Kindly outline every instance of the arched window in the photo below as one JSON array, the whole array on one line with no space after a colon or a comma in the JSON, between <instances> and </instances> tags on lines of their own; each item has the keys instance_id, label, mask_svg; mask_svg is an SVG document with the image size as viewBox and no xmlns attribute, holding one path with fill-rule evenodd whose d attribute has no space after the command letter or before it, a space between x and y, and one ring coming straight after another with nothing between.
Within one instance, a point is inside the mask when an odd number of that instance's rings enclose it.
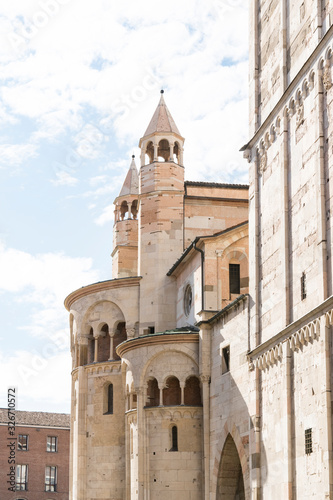
<instances>
[{"instance_id":1,"label":"arched window","mask_svg":"<svg viewBox=\"0 0 333 500\"><path fill-rule=\"evenodd\" d=\"M202 404L201 397L200 383L197 377L193 376L190 376L186 381L185 387L184 390L184 403L185 405L194 406L198 406Z\"/></svg>"},{"instance_id":2,"label":"arched window","mask_svg":"<svg viewBox=\"0 0 333 500\"><path fill-rule=\"evenodd\" d=\"M120 208L120 216L121 220L124 220L125 216L128 211L128 206L127 201L123 201Z\"/></svg>"},{"instance_id":3,"label":"arched window","mask_svg":"<svg viewBox=\"0 0 333 500\"><path fill-rule=\"evenodd\" d=\"M102 332L98 339L98 361L103 362L101 361L106 361L109 359L110 347L109 327L105 323L101 329L101 333Z\"/></svg>"},{"instance_id":4,"label":"arched window","mask_svg":"<svg viewBox=\"0 0 333 500\"><path fill-rule=\"evenodd\" d=\"M173 425L171 431L171 447L169 451L178 451L178 430L176 425Z\"/></svg>"},{"instance_id":5,"label":"arched window","mask_svg":"<svg viewBox=\"0 0 333 500\"><path fill-rule=\"evenodd\" d=\"M163 139L159 142L158 147L158 157L163 159L165 161L169 161L170 157L170 146L168 140L164 139Z\"/></svg>"},{"instance_id":6,"label":"arched window","mask_svg":"<svg viewBox=\"0 0 333 500\"><path fill-rule=\"evenodd\" d=\"M172 376L168 378L166 382L166 386L163 390L163 404L166 406L180 405L181 403L181 391L179 381L175 376Z\"/></svg>"},{"instance_id":7,"label":"arched window","mask_svg":"<svg viewBox=\"0 0 333 500\"><path fill-rule=\"evenodd\" d=\"M147 146L145 155L147 156L146 161L148 160L149 164L154 162L154 146L152 141L150 141Z\"/></svg>"},{"instance_id":8,"label":"arched window","mask_svg":"<svg viewBox=\"0 0 333 500\"><path fill-rule=\"evenodd\" d=\"M105 407L106 411L105 410L104 414L113 414L113 385L112 383L107 386L106 397L106 403Z\"/></svg>"},{"instance_id":9,"label":"arched window","mask_svg":"<svg viewBox=\"0 0 333 500\"><path fill-rule=\"evenodd\" d=\"M94 362L95 344L95 340L93 336L93 329L91 328L89 333L88 344L88 364L92 363Z\"/></svg>"},{"instance_id":10,"label":"arched window","mask_svg":"<svg viewBox=\"0 0 333 500\"><path fill-rule=\"evenodd\" d=\"M114 336L113 346L114 346L113 350L114 350L113 354L113 358L114 360L118 360L121 358L117 355L116 351L116 347L121 343L127 340L126 327L124 322L122 322L118 324L117 330Z\"/></svg>"},{"instance_id":11,"label":"arched window","mask_svg":"<svg viewBox=\"0 0 333 500\"><path fill-rule=\"evenodd\" d=\"M150 407L159 406L160 397L160 393L157 380L155 378L148 381L147 395L147 399L146 406Z\"/></svg>"}]
</instances>

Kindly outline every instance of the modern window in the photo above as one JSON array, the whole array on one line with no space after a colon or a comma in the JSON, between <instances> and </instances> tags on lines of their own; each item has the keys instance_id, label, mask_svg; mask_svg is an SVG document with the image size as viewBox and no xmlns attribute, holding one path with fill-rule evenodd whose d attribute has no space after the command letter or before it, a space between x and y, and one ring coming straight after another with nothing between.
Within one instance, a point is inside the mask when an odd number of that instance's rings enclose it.
<instances>
[{"instance_id":1,"label":"modern window","mask_svg":"<svg viewBox=\"0 0 333 500\"><path fill-rule=\"evenodd\" d=\"M45 471L45 491L56 492L57 478L57 471L55 466L46 466Z\"/></svg>"},{"instance_id":2,"label":"modern window","mask_svg":"<svg viewBox=\"0 0 333 500\"><path fill-rule=\"evenodd\" d=\"M16 465L16 490L23 491L27 490L28 474L28 466L26 465Z\"/></svg>"},{"instance_id":3,"label":"modern window","mask_svg":"<svg viewBox=\"0 0 333 500\"><path fill-rule=\"evenodd\" d=\"M177 426L173 426L171 430L171 443L172 445L170 450L168 451L178 451L178 431Z\"/></svg>"},{"instance_id":4,"label":"modern window","mask_svg":"<svg viewBox=\"0 0 333 500\"><path fill-rule=\"evenodd\" d=\"M18 436L17 445L17 449L23 451L27 451L28 449L28 435L23 435L19 434Z\"/></svg>"},{"instance_id":5,"label":"modern window","mask_svg":"<svg viewBox=\"0 0 333 500\"><path fill-rule=\"evenodd\" d=\"M312 428L310 428L305 430L305 452L307 455L311 454L313 450L312 445Z\"/></svg>"},{"instance_id":6,"label":"modern window","mask_svg":"<svg viewBox=\"0 0 333 500\"><path fill-rule=\"evenodd\" d=\"M53 436L48 436L47 439L47 452L57 452L57 437Z\"/></svg>"},{"instance_id":7,"label":"modern window","mask_svg":"<svg viewBox=\"0 0 333 500\"><path fill-rule=\"evenodd\" d=\"M230 371L230 346L227 346L222 349L222 374L226 373Z\"/></svg>"},{"instance_id":8,"label":"modern window","mask_svg":"<svg viewBox=\"0 0 333 500\"><path fill-rule=\"evenodd\" d=\"M306 276L305 272L303 272L301 278L301 300L303 300L305 299L307 295L306 290Z\"/></svg>"},{"instance_id":9,"label":"modern window","mask_svg":"<svg viewBox=\"0 0 333 500\"><path fill-rule=\"evenodd\" d=\"M229 284L230 294L240 294L240 265L238 264L229 264Z\"/></svg>"}]
</instances>

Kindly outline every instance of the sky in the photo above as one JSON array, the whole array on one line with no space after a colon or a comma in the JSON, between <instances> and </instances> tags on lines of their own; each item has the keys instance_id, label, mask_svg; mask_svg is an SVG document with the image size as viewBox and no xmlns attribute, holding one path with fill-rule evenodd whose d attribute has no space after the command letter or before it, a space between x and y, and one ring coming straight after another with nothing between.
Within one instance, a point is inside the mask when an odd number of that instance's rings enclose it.
<instances>
[{"instance_id":1,"label":"sky","mask_svg":"<svg viewBox=\"0 0 333 500\"><path fill-rule=\"evenodd\" d=\"M17 410L70 412L71 360L69 349L69 322L63 301L70 292L85 285L111 278L112 262L113 201L119 193L134 153L139 168L140 151L137 146L159 102L160 90L164 89L165 101L185 141L184 160L186 180L248 183L248 167L239 150L248 140L248 17L246 0L170 0L163 2L148 0L16 0L2 3L0 13L0 309L1 316L0 345L0 407L7 407L7 388L15 386L17 393Z\"/></svg>"}]
</instances>

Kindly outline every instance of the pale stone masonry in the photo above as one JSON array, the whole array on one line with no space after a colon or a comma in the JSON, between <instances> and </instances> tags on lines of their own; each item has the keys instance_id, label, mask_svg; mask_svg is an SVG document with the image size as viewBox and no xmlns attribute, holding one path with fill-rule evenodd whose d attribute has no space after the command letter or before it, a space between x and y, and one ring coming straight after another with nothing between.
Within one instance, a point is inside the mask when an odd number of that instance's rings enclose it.
<instances>
[{"instance_id":1,"label":"pale stone masonry","mask_svg":"<svg viewBox=\"0 0 333 500\"><path fill-rule=\"evenodd\" d=\"M299 500L332 498L332 350L331 327L333 320L332 246L333 98L331 67L333 44L333 5L331 1L251 0L250 5L250 140L242 149L250 170L250 186L184 181L183 151L185 142L162 97L141 141L140 172L136 171L134 157L119 196L115 200L113 279L85 287L69 295L64 302L70 314L73 389L71 417L71 500L89 500Z\"/></svg>"}]
</instances>

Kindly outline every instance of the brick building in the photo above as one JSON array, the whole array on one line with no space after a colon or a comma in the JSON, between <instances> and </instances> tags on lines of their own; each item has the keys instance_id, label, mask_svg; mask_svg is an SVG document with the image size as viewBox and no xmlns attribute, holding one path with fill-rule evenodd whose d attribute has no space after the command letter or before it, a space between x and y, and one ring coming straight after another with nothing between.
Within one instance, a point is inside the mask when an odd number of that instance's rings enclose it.
<instances>
[{"instance_id":1,"label":"brick building","mask_svg":"<svg viewBox=\"0 0 333 500\"><path fill-rule=\"evenodd\" d=\"M54 499L69 500L69 464L70 420L69 415L42 412L15 411L15 425L16 429L14 435L8 435L8 414L7 409L0 409L0 500L50 500ZM16 470L11 475L11 465L15 459Z\"/></svg>"}]
</instances>

